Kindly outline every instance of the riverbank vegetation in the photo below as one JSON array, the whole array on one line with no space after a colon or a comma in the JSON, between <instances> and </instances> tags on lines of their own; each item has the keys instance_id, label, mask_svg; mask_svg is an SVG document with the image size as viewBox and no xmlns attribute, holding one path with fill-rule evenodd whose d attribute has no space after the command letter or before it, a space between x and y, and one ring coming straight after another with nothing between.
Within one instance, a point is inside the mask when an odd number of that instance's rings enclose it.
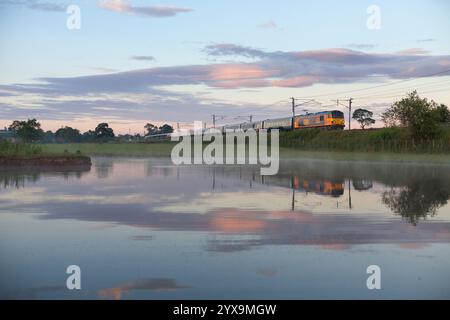
<instances>
[{"instance_id":1,"label":"riverbank vegetation","mask_svg":"<svg viewBox=\"0 0 450 320\"><path fill-rule=\"evenodd\" d=\"M293 148L303 150L337 151L354 152L384 152L407 153L450 153L450 126L443 124L440 128L440 134L432 139L423 139L413 137L407 128L396 127L367 130L337 131L325 131L318 129L288 132L284 132L280 134L280 146L289 148Z\"/></svg>"},{"instance_id":2,"label":"riverbank vegetation","mask_svg":"<svg viewBox=\"0 0 450 320\"><path fill-rule=\"evenodd\" d=\"M82 166L91 165L91 160L88 156L84 155L78 150L73 150L70 152L66 149L59 152L48 152L41 147L40 145L27 143L12 143L4 140L0 140L0 166L42 166L76 166L80 165Z\"/></svg>"},{"instance_id":3,"label":"riverbank vegetation","mask_svg":"<svg viewBox=\"0 0 450 320\"><path fill-rule=\"evenodd\" d=\"M110 143L79 143L57 144L40 144L39 146L46 154L59 154L65 150L70 153L77 152L77 151L90 156L135 156L137 157L142 156L169 157L174 144L170 142L150 143L141 143L119 142L112 142Z\"/></svg>"},{"instance_id":4,"label":"riverbank vegetation","mask_svg":"<svg viewBox=\"0 0 450 320\"><path fill-rule=\"evenodd\" d=\"M12 143L5 140L0 140L0 157L32 157L37 156L42 154L42 149L39 145L22 143Z\"/></svg>"}]
</instances>

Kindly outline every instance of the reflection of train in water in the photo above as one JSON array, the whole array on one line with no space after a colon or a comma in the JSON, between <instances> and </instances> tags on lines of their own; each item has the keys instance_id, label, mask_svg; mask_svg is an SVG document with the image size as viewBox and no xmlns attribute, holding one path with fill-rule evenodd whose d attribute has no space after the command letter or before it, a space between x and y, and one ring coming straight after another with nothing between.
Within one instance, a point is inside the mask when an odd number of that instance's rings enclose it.
<instances>
[{"instance_id":1,"label":"reflection of train in water","mask_svg":"<svg viewBox=\"0 0 450 320\"><path fill-rule=\"evenodd\" d=\"M305 192L309 192L321 195L335 197L341 197L344 193L345 185L343 180L324 180L310 179L302 178L298 176L262 176L262 184L273 185L283 187L287 187L295 190Z\"/></svg>"},{"instance_id":2,"label":"reflection of train in water","mask_svg":"<svg viewBox=\"0 0 450 320\"><path fill-rule=\"evenodd\" d=\"M277 119L270 119L251 123L249 122L233 125L226 125L221 128L224 132L242 131L243 130L253 129L257 130L264 129L270 130L273 129L277 129L285 131L312 128L335 129L344 129L345 125L344 114L340 111L335 110L333 111L327 111L316 113L310 113L294 117L281 118Z\"/></svg>"},{"instance_id":3,"label":"reflection of train in water","mask_svg":"<svg viewBox=\"0 0 450 320\"><path fill-rule=\"evenodd\" d=\"M326 195L336 197L338 197L344 194L344 190L345 186L343 181L328 181L306 180L302 180L298 177L294 177L293 186L296 190L301 190L307 192L313 192L322 195Z\"/></svg>"}]
</instances>

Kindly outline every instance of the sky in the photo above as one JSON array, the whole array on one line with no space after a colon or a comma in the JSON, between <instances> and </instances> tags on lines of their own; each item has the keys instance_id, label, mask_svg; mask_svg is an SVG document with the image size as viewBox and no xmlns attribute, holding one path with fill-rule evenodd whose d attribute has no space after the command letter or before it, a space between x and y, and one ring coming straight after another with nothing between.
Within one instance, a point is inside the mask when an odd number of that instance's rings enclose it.
<instances>
[{"instance_id":1,"label":"sky","mask_svg":"<svg viewBox=\"0 0 450 320\"><path fill-rule=\"evenodd\" d=\"M219 124L244 122L252 115L254 120L289 116L291 112L291 97L297 97L298 113L338 109L347 113L344 100L354 98L353 108L366 108L373 111L377 120L382 111L412 90L418 90L420 95L450 106L450 2L444 0L418 1L330 1L283 1L229 0L225 1L81 0L1 0L0 5L0 128L17 119L37 118L45 130L54 130L67 125L86 131L105 121L118 133L143 133L145 123L191 126L194 121L204 121L210 126L213 114L220 116Z\"/></svg>"}]
</instances>

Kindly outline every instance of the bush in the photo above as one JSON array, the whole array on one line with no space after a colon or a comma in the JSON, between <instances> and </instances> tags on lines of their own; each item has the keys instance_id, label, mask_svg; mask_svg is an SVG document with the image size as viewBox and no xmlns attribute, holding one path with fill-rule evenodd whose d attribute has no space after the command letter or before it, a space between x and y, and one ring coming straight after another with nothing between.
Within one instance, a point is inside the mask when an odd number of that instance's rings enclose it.
<instances>
[{"instance_id":1,"label":"bush","mask_svg":"<svg viewBox=\"0 0 450 320\"><path fill-rule=\"evenodd\" d=\"M385 128L383 129L370 131L368 135L369 142L374 144L381 143L392 142L390 141L401 140L407 138L408 134L405 129L399 128Z\"/></svg>"},{"instance_id":2,"label":"bush","mask_svg":"<svg viewBox=\"0 0 450 320\"><path fill-rule=\"evenodd\" d=\"M442 104L440 105L433 101L429 101L425 98L421 99L415 90L405 98L396 102L382 114L382 118L386 125L390 127L394 127L400 125L409 129L411 134L415 140L426 140L430 141L441 138L443 133L440 127L440 123L448 123L450 119L450 112L446 106Z\"/></svg>"},{"instance_id":3,"label":"bush","mask_svg":"<svg viewBox=\"0 0 450 320\"><path fill-rule=\"evenodd\" d=\"M42 153L42 151L41 147L35 145L22 143L12 143L8 141L4 140L0 140L0 156L6 157L23 156L28 156L37 155Z\"/></svg>"}]
</instances>

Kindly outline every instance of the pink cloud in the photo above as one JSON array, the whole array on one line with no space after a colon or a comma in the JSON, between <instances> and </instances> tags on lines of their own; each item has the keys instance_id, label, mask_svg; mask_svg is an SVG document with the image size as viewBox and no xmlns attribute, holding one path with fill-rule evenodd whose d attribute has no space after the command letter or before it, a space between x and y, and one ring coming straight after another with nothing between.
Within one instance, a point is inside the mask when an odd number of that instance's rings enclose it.
<instances>
[{"instance_id":1,"label":"pink cloud","mask_svg":"<svg viewBox=\"0 0 450 320\"><path fill-rule=\"evenodd\" d=\"M128 2L121 0L103 0L98 3L98 7L108 10L123 13L135 14L140 15L151 17L167 17L174 16L179 13L183 13L192 11L191 8L166 5L167 6L134 6Z\"/></svg>"},{"instance_id":2,"label":"pink cloud","mask_svg":"<svg viewBox=\"0 0 450 320\"><path fill-rule=\"evenodd\" d=\"M300 77L295 77L286 79L276 80L271 81L272 86L283 87L300 87L309 86L319 81L319 77L313 76L298 76Z\"/></svg>"},{"instance_id":3,"label":"pink cloud","mask_svg":"<svg viewBox=\"0 0 450 320\"><path fill-rule=\"evenodd\" d=\"M209 74L209 80L216 81L238 80L266 78L272 75L270 71L265 71L260 67L256 65L244 64L227 64L223 65L213 65Z\"/></svg>"},{"instance_id":4,"label":"pink cloud","mask_svg":"<svg viewBox=\"0 0 450 320\"><path fill-rule=\"evenodd\" d=\"M408 49L397 52L397 54L404 55L422 55L427 54L430 52L421 48L411 48L409 49Z\"/></svg>"}]
</instances>

